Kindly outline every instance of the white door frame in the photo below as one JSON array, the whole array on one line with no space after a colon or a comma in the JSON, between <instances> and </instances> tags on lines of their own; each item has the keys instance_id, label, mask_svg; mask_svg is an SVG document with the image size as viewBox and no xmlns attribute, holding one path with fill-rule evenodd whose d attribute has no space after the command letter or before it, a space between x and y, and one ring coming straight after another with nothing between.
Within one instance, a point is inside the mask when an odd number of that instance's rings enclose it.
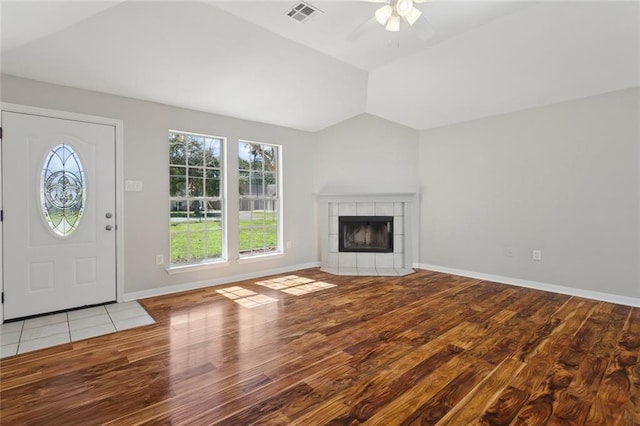
<instances>
[{"instance_id":1,"label":"white door frame","mask_svg":"<svg viewBox=\"0 0 640 426\"><path fill-rule=\"evenodd\" d=\"M123 120L75 113L9 103L0 103L0 112L4 111L78 121L113 126L115 127L115 162L116 224L116 296L116 300L122 303L124 292L124 236L123 181ZM3 246L2 242L4 221L0 226L0 271L0 289L4 292L4 267L2 263L3 255ZM2 158L0 149L0 209L3 209L2 200L2 173L1 166ZM4 322L4 306L0 303L0 324Z\"/></svg>"}]
</instances>

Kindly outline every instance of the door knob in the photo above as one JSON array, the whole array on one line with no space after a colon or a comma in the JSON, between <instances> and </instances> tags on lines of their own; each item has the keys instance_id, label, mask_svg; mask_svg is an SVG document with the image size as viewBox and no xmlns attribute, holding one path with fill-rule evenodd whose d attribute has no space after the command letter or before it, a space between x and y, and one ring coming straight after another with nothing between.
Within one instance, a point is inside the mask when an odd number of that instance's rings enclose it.
<instances>
[{"instance_id":1,"label":"door knob","mask_svg":"<svg viewBox=\"0 0 640 426\"><path fill-rule=\"evenodd\" d=\"M105 228L105 230L110 231L112 230L112 225L106 225Z\"/></svg>"},{"instance_id":2,"label":"door knob","mask_svg":"<svg viewBox=\"0 0 640 426\"><path fill-rule=\"evenodd\" d=\"M105 214L106 219L107 218L108 219L112 217L112 213L108 212Z\"/></svg>"}]
</instances>

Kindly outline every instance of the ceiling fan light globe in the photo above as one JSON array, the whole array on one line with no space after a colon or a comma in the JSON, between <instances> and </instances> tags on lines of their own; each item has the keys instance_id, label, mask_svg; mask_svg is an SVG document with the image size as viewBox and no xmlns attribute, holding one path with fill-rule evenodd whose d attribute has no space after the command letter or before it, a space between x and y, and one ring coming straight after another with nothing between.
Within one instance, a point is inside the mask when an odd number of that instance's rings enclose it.
<instances>
[{"instance_id":1,"label":"ceiling fan light globe","mask_svg":"<svg viewBox=\"0 0 640 426\"><path fill-rule=\"evenodd\" d=\"M400 16L396 15L392 15L389 19L386 26L386 30L388 31L395 32L399 31L400 27Z\"/></svg>"},{"instance_id":2,"label":"ceiling fan light globe","mask_svg":"<svg viewBox=\"0 0 640 426\"><path fill-rule=\"evenodd\" d=\"M375 13L375 17L378 23L382 24L380 25L385 25L391 16L392 16L393 10L391 6L387 4L378 9Z\"/></svg>"},{"instance_id":3,"label":"ceiling fan light globe","mask_svg":"<svg viewBox=\"0 0 640 426\"><path fill-rule=\"evenodd\" d=\"M413 26L418 19L419 19L422 14L422 12L418 9L417 8L413 7L409 13L404 17L409 25Z\"/></svg>"},{"instance_id":4,"label":"ceiling fan light globe","mask_svg":"<svg viewBox=\"0 0 640 426\"><path fill-rule=\"evenodd\" d=\"M397 0L395 7L397 13L401 16L405 16L409 13L410 13L413 8L413 1L411 0Z\"/></svg>"}]
</instances>

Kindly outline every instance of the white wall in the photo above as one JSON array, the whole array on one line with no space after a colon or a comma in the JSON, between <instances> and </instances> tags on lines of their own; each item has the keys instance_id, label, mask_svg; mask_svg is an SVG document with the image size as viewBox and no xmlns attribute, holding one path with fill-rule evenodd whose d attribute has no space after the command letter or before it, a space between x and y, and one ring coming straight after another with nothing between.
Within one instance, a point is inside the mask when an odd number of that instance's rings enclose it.
<instances>
[{"instance_id":1,"label":"white wall","mask_svg":"<svg viewBox=\"0 0 640 426\"><path fill-rule=\"evenodd\" d=\"M421 263L633 298L640 297L639 127L640 91L636 88L559 104L421 132L420 137L420 182L422 194L421 219ZM542 249L542 261L532 261L532 249ZM512 249L513 257L507 256L506 249Z\"/></svg>"},{"instance_id":2,"label":"white wall","mask_svg":"<svg viewBox=\"0 0 640 426\"><path fill-rule=\"evenodd\" d=\"M3 75L1 101L6 102L119 119L124 121L124 180L143 180L144 192L124 192L125 269L125 293L161 290L165 287L214 280L218 281L244 274L257 274L263 271L287 269L311 263L317 263L317 247L314 223L313 184L312 168L308 166L315 139L314 134L275 126L193 111L143 101L54 85ZM227 137L229 149L229 166L233 171L237 166L237 140L242 139L283 145L284 169L284 240L292 242L292 248L281 258L253 263L239 264L233 260L227 267L172 275L166 273L164 267L155 265L155 254L162 254L168 260L168 152L167 133L169 129L181 130ZM230 174L228 203L232 206L237 205L237 176ZM229 225L230 231L237 227L237 219L231 216ZM230 247L238 247L231 231Z\"/></svg>"},{"instance_id":3,"label":"white wall","mask_svg":"<svg viewBox=\"0 0 640 426\"><path fill-rule=\"evenodd\" d=\"M314 192L349 193L421 192L419 263L627 297L640 297L640 210L639 89L631 89L421 132L365 113L315 134L125 98L31 81L2 75L2 101L122 119L124 123L124 179L144 181L143 193L125 192L125 292L138 293L174 288L184 283L216 282L243 274L259 274L318 262ZM174 129L226 136L232 149L239 138L282 144L284 148L285 239L294 245L282 259L240 265L233 261L228 267L170 276L154 262L156 253L168 256L167 214L168 196L166 130ZM531 249L542 249L542 262L531 261ZM235 179L230 184L229 203L236 203ZM238 161L232 154L230 168ZM506 256L506 249L512 249L513 257Z\"/></svg>"},{"instance_id":4,"label":"white wall","mask_svg":"<svg viewBox=\"0 0 640 426\"><path fill-rule=\"evenodd\" d=\"M417 164L419 131L367 114L362 114L319 132L314 156L315 174L315 192L338 193L356 193L417 192L418 162Z\"/></svg>"}]
</instances>

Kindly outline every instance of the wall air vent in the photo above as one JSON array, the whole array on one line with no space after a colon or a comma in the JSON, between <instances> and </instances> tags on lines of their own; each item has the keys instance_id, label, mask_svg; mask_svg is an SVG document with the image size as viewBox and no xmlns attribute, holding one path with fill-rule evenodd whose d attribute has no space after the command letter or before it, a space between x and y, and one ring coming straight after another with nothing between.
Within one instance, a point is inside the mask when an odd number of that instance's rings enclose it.
<instances>
[{"instance_id":1,"label":"wall air vent","mask_svg":"<svg viewBox=\"0 0 640 426\"><path fill-rule=\"evenodd\" d=\"M310 20L319 13L322 13L322 11L314 6L304 2L297 2L291 9L286 12L286 15L300 22L306 22Z\"/></svg>"}]
</instances>

